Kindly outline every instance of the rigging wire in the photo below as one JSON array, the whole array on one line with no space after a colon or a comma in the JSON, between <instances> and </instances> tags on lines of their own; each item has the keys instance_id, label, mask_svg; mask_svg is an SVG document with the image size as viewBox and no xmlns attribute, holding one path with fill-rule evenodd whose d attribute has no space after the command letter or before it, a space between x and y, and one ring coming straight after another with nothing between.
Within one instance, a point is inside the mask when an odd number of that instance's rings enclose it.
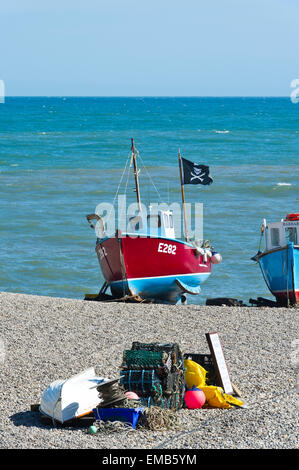
<instances>
[{"instance_id":1,"label":"rigging wire","mask_svg":"<svg viewBox=\"0 0 299 470\"><path fill-rule=\"evenodd\" d=\"M113 205L114 205L116 198L118 195L122 181L127 168L128 162L131 158L131 156L129 155L126 161L126 162L121 178L117 189L113 200Z\"/></svg>"},{"instance_id":2,"label":"rigging wire","mask_svg":"<svg viewBox=\"0 0 299 470\"><path fill-rule=\"evenodd\" d=\"M132 156L130 153L127 158L126 163L121 176L118 186L113 199L112 206L109 213L107 218L107 222L109 221L112 213L112 208L114 208L115 202L117 197L118 197L120 190L126 171L127 171L127 176L124 189L124 194L126 195L127 194L127 190L130 174L130 169L132 166ZM141 156L138 150L135 147L136 154L140 161L148 177L156 192L160 202L162 202L162 200L161 195L156 186L150 174L147 169ZM121 208L120 213L122 213L123 208Z\"/></svg>"},{"instance_id":3,"label":"rigging wire","mask_svg":"<svg viewBox=\"0 0 299 470\"><path fill-rule=\"evenodd\" d=\"M137 149L136 150L137 156L138 156L142 164L142 165L146 172L151 182L155 189L157 194L160 201L161 203L162 201L162 199L160 194L154 182L145 165L144 164L143 160Z\"/></svg>"},{"instance_id":4,"label":"rigging wire","mask_svg":"<svg viewBox=\"0 0 299 470\"><path fill-rule=\"evenodd\" d=\"M115 201L119 193L120 187L128 165L129 159L130 161L131 157L130 154L127 158L126 163L121 176L116 192L113 200L111 209L110 210L109 214L107 218L107 222L109 220L112 212L112 208L114 208ZM129 170L128 173L129 175ZM127 181L128 183L128 180Z\"/></svg>"}]
</instances>

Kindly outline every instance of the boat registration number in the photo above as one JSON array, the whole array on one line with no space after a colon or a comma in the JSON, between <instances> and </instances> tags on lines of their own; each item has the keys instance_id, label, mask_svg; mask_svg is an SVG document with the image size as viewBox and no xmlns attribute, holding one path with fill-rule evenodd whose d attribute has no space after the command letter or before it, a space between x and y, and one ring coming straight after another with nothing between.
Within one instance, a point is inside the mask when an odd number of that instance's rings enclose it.
<instances>
[{"instance_id":1,"label":"boat registration number","mask_svg":"<svg viewBox=\"0 0 299 470\"><path fill-rule=\"evenodd\" d=\"M176 245L168 244L169 243L164 243L160 242L158 246L158 252L163 253L171 254L175 255L176 253Z\"/></svg>"}]
</instances>

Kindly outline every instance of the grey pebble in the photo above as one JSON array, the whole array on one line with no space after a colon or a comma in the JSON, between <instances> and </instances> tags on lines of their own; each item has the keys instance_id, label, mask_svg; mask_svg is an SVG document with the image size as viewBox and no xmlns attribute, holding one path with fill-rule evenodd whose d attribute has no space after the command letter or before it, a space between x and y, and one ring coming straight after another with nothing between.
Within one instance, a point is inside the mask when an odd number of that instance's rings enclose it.
<instances>
[{"instance_id":1,"label":"grey pebble","mask_svg":"<svg viewBox=\"0 0 299 470\"><path fill-rule=\"evenodd\" d=\"M194 305L176 306L141 304L104 303L7 293L0 293L0 367L1 371L0 430L0 447L4 449L136 449L267 449L285 449L298 448L297 386L298 382L298 309L275 308L198 306ZM232 381L241 390L243 398L248 405L248 409L211 409L191 410L183 409L178 411L179 430L157 432L140 430L116 433L90 435L86 429L57 428L41 423L41 413L30 411L31 404L39 403L44 390L53 380L66 379L90 367L94 367L98 375L110 378L119 378L123 350L130 348L133 341L152 342L178 342L184 353L210 353L204 333L218 331Z\"/></svg>"}]
</instances>

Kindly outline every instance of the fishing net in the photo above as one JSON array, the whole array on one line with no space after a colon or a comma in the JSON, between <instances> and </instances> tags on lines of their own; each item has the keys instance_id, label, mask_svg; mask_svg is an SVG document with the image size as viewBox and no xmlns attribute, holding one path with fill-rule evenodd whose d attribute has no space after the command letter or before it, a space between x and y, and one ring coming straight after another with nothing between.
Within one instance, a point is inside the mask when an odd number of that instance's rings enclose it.
<instances>
[{"instance_id":1,"label":"fishing net","mask_svg":"<svg viewBox=\"0 0 299 470\"><path fill-rule=\"evenodd\" d=\"M141 397L140 400L140 405L145 407L147 408L152 407L156 407L164 409L168 409L177 410L183 407L183 403L181 398L181 394L177 392L173 392L168 396L162 395L155 397L150 396L148 397Z\"/></svg>"},{"instance_id":2,"label":"fishing net","mask_svg":"<svg viewBox=\"0 0 299 470\"><path fill-rule=\"evenodd\" d=\"M127 432L131 432L136 430L130 425L132 424L128 423L127 423L119 421L97 421L92 425L97 428L96 431L98 433L104 433L108 434L113 433L119 433L124 431Z\"/></svg>"},{"instance_id":3,"label":"fishing net","mask_svg":"<svg viewBox=\"0 0 299 470\"><path fill-rule=\"evenodd\" d=\"M122 367L124 368L135 369L139 368L146 369L164 368L165 367L170 371L172 363L171 356L164 351L159 351L137 350L125 350L123 356L123 362Z\"/></svg>"},{"instance_id":4,"label":"fishing net","mask_svg":"<svg viewBox=\"0 0 299 470\"><path fill-rule=\"evenodd\" d=\"M131 350L139 351L139 354L142 355L141 351L156 352L167 354L171 361L172 362L171 367L174 368L181 368L183 363L183 354L178 344L176 343L149 343L133 342Z\"/></svg>"},{"instance_id":5,"label":"fishing net","mask_svg":"<svg viewBox=\"0 0 299 470\"><path fill-rule=\"evenodd\" d=\"M142 370L124 370L120 372L120 383L126 390L135 392L139 395L144 396L160 394L162 393L161 383L154 369L150 370L140 369Z\"/></svg>"},{"instance_id":6,"label":"fishing net","mask_svg":"<svg viewBox=\"0 0 299 470\"><path fill-rule=\"evenodd\" d=\"M145 409L139 420L138 427L144 427L148 429L153 431L157 431L165 429L170 430L174 429L178 429L179 425L178 424L178 418L176 414L173 410L157 408L158 407L150 407Z\"/></svg>"}]
</instances>

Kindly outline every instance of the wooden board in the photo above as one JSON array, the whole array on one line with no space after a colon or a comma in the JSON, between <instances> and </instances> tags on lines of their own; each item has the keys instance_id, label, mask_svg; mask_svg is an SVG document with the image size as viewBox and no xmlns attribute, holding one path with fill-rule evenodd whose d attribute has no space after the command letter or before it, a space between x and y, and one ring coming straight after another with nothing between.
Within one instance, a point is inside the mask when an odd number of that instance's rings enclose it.
<instances>
[{"instance_id":1,"label":"wooden board","mask_svg":"<svg viewBox=\"0 0 299 470\"><path fill-rule=\"evenodd\" d=\"M217 375L220 383L225 393L232 395L235 393L230 377L228 369L221 344L219 336L217 332L210 333L206 333L206 337L215 366Z\"/></svg>"}]
</instances>

